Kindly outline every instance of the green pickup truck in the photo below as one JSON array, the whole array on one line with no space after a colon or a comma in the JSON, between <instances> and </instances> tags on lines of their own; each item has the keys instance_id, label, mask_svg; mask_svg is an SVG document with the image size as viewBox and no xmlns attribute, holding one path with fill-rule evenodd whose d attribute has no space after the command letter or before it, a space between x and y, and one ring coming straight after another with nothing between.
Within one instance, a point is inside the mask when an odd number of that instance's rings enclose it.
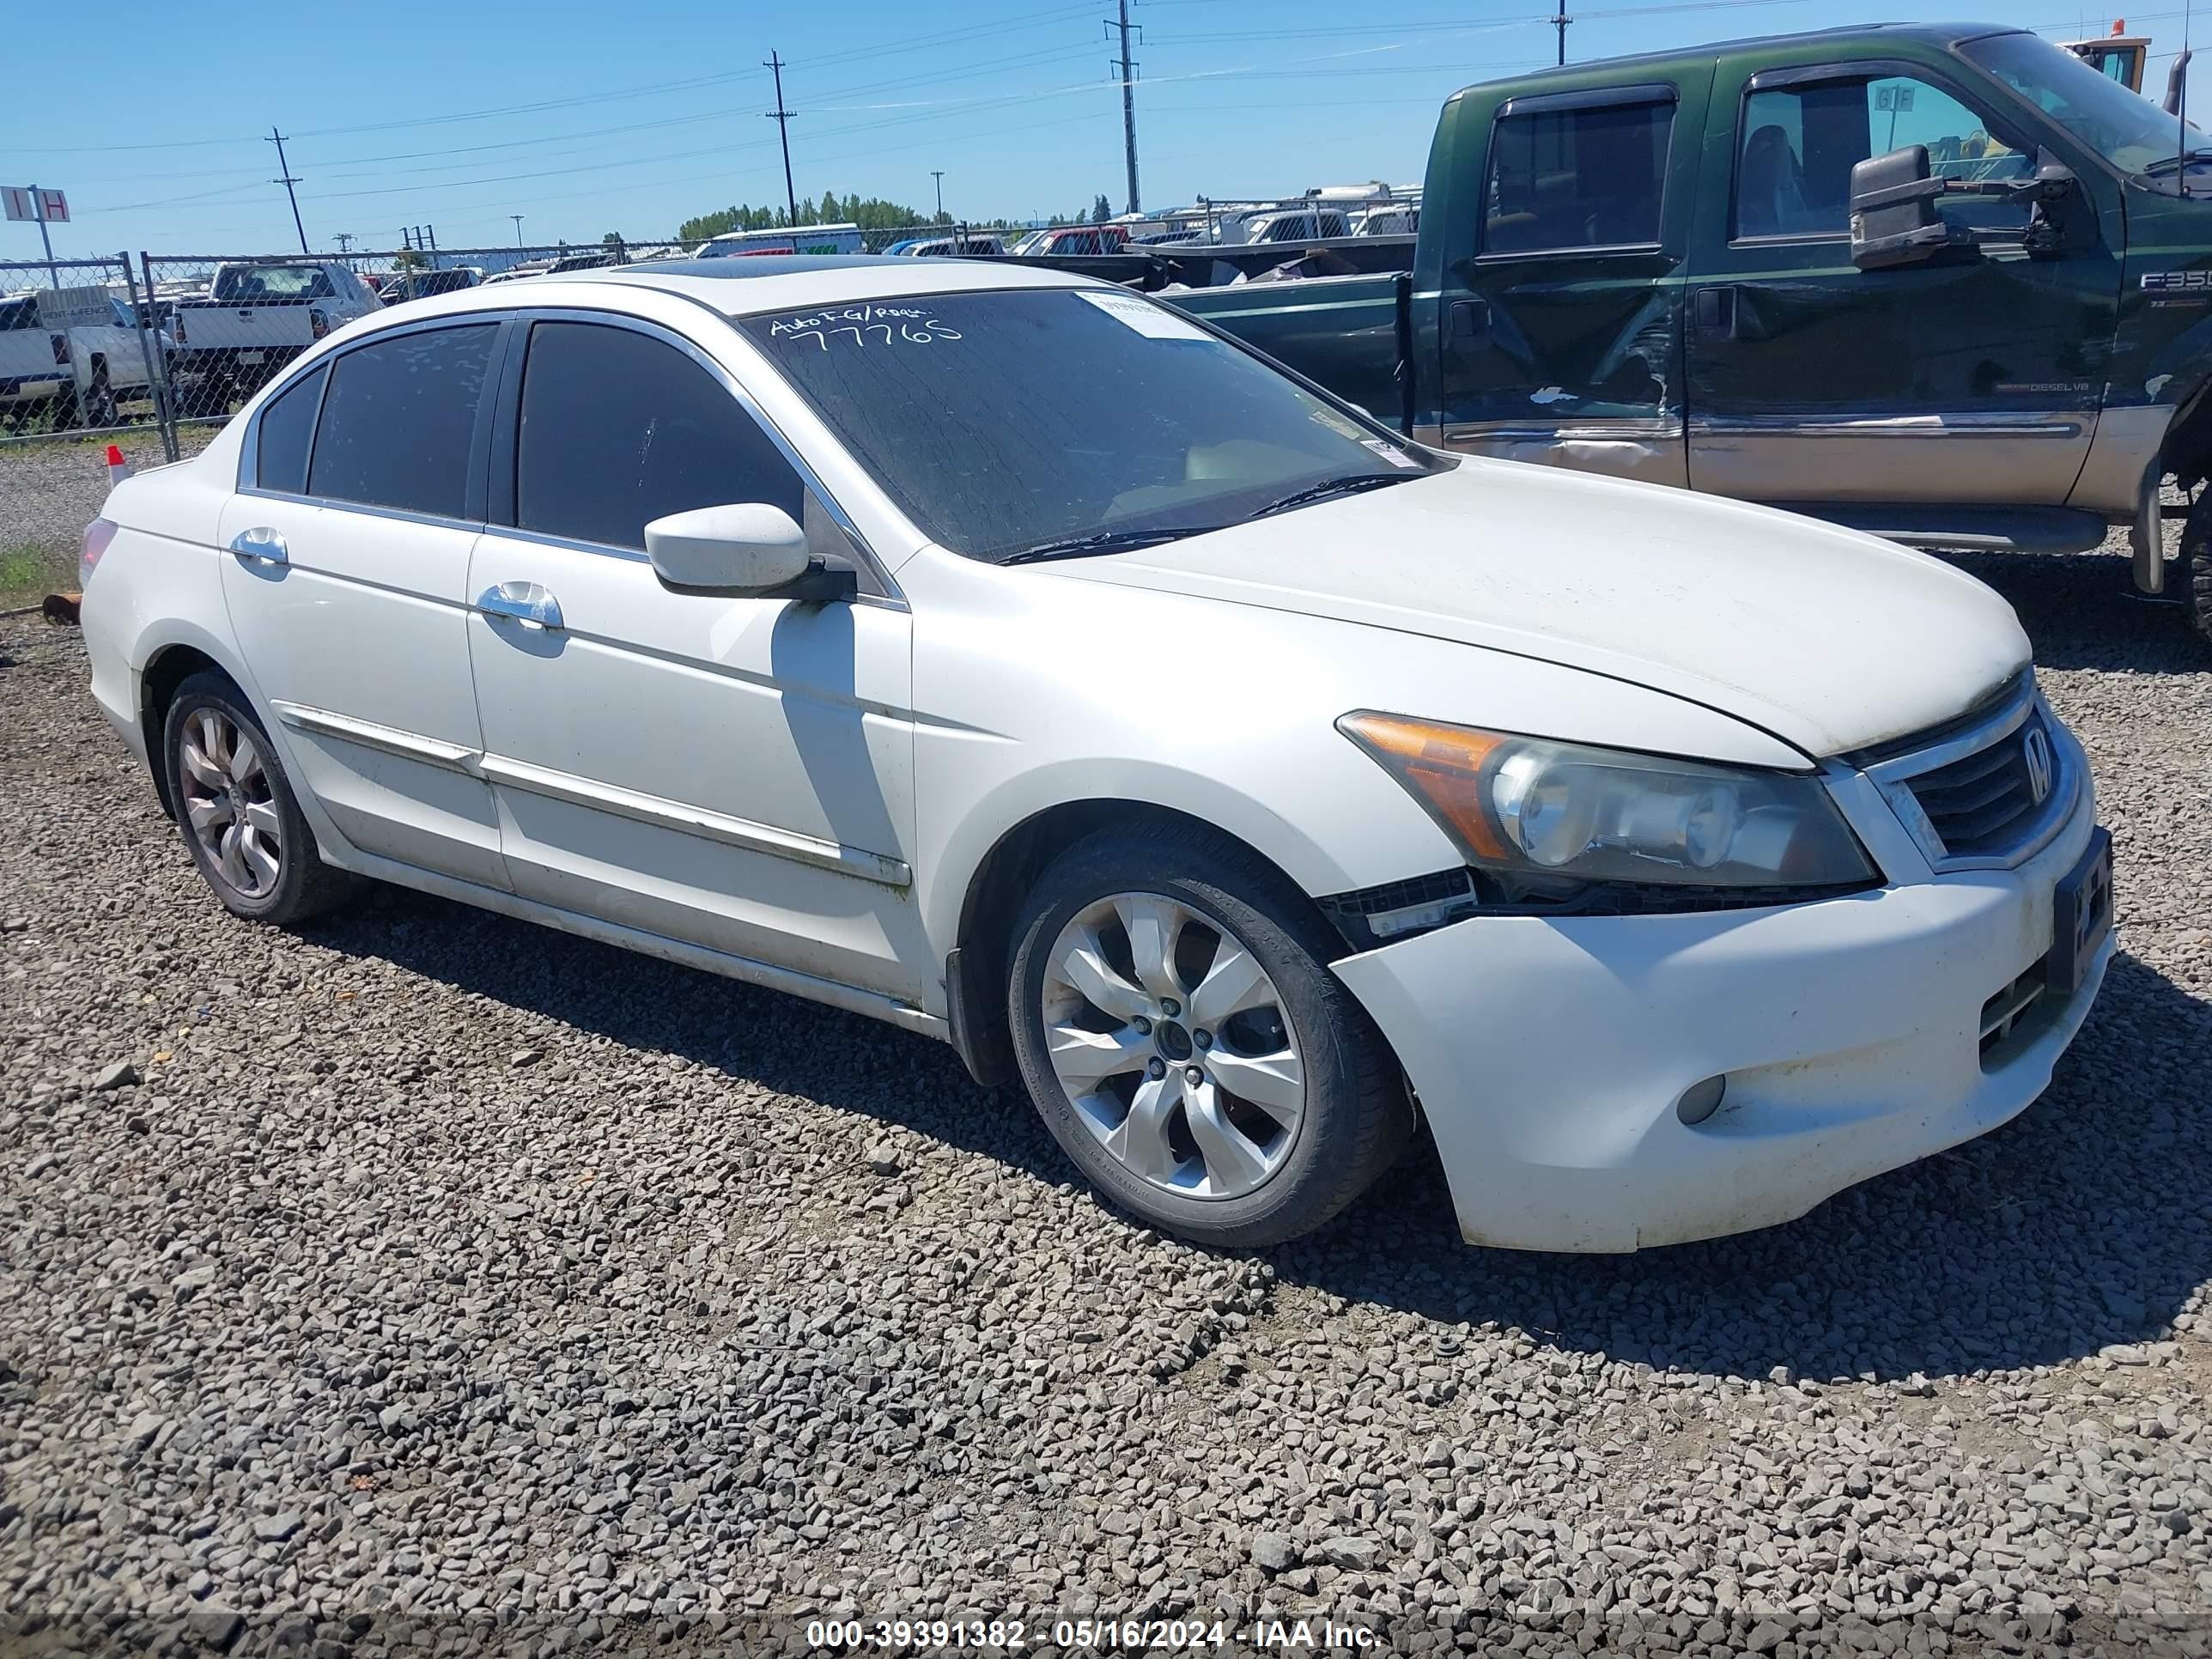
<instances>
[{"instance_id":1,"label":"green pickup truck","mask_svg":"<svg viewBox=\"0 0 2212 1659\"><path fill-rule=\"evenodd\" d=\"M1326 274L1267 282L1202 256L1156 269L1145 286L1430 443L1451 450L1566 465L1788 507L1923 546L2081 551L2131 523L2136 586L2186 599L2197 626L2212 637L2212 489L2188 514L2179 574L2169 579L2160 520L2162 477L2196 493L2212 460L2212 139L2036 35L1990 25L1844 28L1589 64L1468 88L1444 104L1429 162L1418 240L1358 252L1364 271L1315 249L1304 264Z\"/></svg>"}]
</instances>

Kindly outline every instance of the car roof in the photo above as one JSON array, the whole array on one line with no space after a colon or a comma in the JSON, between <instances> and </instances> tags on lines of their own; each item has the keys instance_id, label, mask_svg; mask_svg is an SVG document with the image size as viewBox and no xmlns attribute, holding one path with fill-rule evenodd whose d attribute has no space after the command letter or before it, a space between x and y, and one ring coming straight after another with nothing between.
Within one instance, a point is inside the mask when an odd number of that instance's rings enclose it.
<instances>
[{"instance_id":1,"label":"car roof","mask_svg":"<svg viewBox=\"0 0 2212 1659\"><path fill-rule=\"evenodd\" d=\"M1486 84L1492 92L1500 84L1579 83L1594 75L1610 80L1616 70L1637 67L1658 68L1703 62L1755 49L1762 53L1802 45L1858 37L1875 46L1884 40L1907 40L1947 49L1960 42L1996 34L2023 33L2015 24L1931 21L1840 25L1826 28L1760 36L1741 37L1626 56L1589 59L1580 63L1505 76Z\"/></svg>"},{"instance_id":2,"label":"car roof","mask_svg":"<svg viewBox=\"0 0 2212 1659\"><path fill-rule=\"evenodd\" d=\"M728 314L817 305L963 291L1109 286L1075 274L987 259L939 258L926 264L876 255L767 256L661 261L562 274L560 281L649 287L672 292Z\"/></svg>"}]
</instances>

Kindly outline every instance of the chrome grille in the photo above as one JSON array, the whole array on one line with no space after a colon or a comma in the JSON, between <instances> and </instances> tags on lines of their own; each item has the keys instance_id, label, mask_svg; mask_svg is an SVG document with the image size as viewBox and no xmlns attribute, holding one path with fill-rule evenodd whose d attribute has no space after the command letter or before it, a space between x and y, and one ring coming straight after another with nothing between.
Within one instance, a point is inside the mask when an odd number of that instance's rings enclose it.
<instances>
[{"instance_id":1,"label":"chrome grille","mask_svg":"<svg viewBox=\"0 0 2212 1659\"><path fill-rule=\"evenodd\" d=\"M2017 842L2024 823L2032 822L2057 790L2055 747L2039 709L2014 730L1982 750L1905 781L1949 857L1982 858L2003 854ZM2029 757L2036 744L2041 744L2040 795Z\"/></svg>"},{"instance_id":2,"label":"chrome grille","mask_svg":"<svg viewBox=\"0 0 2212 1659\"><path fill-rule=\"evenodd\" d=\"M2006 867L2019 864L2045 846L2073 809L2081 783L2069 744L2056 726L2030 678L2022 675L1992 707L1861 759L1868 776L1876 784L1937 869Z\"/></svg>"}]
</instances>

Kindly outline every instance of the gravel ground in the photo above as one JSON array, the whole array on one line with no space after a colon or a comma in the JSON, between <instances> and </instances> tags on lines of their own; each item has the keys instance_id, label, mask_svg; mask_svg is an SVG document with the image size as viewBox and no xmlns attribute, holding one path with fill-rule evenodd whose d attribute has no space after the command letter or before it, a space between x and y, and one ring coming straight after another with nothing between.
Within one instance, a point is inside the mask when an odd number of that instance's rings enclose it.
<instances>
[{"instance_id":1,"label":"gravel ground","mask_svg":"<svg viewBox=\"0 0 2212 1659\"><path fill-rule=\"evenodd\" d=\"M2001 1133L1851 1191L1787 1228L1626 1259L1529 1257L1465 1248L1424 1146L1323 1237L1262 1256L1212 1255L1136 1228L1080 1191L1025 1103L971 1085L948 1050L879 1025L428 899L386 890L305 934L260 931L226 918L88 702L74 634L0 623L0 1650L534 1653L631 1645L683 1655L803 1648L799 1617L1012 1617L1047 1638L1054 1615L1227 1617L1333 1616L1401 1652L2204 1652L2212 1638L2212 661L2170 615L2128 601L2117 560L1976 562L2024 612L2054 702L2090 745L2118 849L2124 955L2048 1097Z\"/></svg>"}]
</instances>

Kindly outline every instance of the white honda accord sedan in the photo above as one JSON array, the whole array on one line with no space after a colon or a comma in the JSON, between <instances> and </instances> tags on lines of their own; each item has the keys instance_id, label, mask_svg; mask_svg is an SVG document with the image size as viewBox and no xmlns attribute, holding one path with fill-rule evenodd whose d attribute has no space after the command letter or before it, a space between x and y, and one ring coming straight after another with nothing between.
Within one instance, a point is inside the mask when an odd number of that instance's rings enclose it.
<instances>
[{"instance_id":1,"label":"white honda accord sedan","mask_svg":"<svg viewBox=\"0 0 2212 1659\"><path fill-rule=\"evenodd\" d=\"M2111 957L2110 856L2081 750L2039 695L2022 631L2000 599L1933 559L1801 518L1676 491L1429 451L1163 306L1066 274L996 264L823 258L633 267L453 294L351 324L300 357L196 459L125 482L86 535L84 621L97 702L140 757L215 897L244 919L297 922L374 877L877 1017L954 1044L980 1083L1020 1082L1073 1163L1115 1205L1189 1239L1254 1247L1318 1227L1372 1182L1425 1118L1468 1241L1549 1250L1622 1251L1782 1222L1851 1183L1990 1130L2034 1099L2085 1017Z\"/></svg>"}]
</instances>

